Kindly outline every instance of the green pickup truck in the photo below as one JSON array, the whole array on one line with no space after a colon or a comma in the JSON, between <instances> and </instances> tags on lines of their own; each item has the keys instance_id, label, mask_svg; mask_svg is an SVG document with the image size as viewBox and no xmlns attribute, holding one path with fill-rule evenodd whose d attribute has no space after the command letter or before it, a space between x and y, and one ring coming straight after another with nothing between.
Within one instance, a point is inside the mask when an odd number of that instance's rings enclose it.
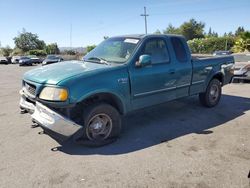
<instances>
[{"instance_id":1,"label":"green pickup truck","mask_svg":"<svg viewBox=\"0 0 250 188\"><path fill-rule=\"evenodd\" d=\"M67 61L37 68L25 73L22 82L20 106L22 111L31 113L33 121L47 131L54 133L64 138L68 138L74 135L75 139L81 139L97 145L101 145L117 138L121 130L121 117L130 112L184 97L198 94L201 104L207 107L212 107L218 104L221 96L221 87L226 84L230 83L233 73L234 58L232 56L193 58L184 37L177 35L127 35L107 39L86 55L82 61Z\"/></svg>"}]
</instances>

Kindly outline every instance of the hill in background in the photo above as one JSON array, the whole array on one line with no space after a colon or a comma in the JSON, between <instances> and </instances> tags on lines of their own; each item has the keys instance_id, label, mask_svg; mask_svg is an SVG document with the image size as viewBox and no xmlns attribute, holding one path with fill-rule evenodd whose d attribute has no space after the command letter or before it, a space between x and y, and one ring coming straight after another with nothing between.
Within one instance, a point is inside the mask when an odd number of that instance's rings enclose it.
<instances>
[{"instance_id":1,"label":"hill in background","mask_svg":"<svg viewBox=\"0 0 250 188\"><path fill-rule=\"evenodd\" d=\"M83 47L59 47L60 52L69 51L67 50L72 50L79 53L86 53L87 52L87 48Z\"/></svg>"}]
</instances>

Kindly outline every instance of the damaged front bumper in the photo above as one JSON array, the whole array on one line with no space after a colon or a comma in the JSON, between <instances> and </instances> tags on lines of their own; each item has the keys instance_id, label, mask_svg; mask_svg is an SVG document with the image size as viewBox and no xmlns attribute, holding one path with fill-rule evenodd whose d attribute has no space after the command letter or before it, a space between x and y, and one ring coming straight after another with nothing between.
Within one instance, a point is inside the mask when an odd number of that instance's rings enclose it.
<instances>
[{"instance_id":1,"label":"damaged front bumper","mask_svg":"<svg viewBox=\"0 0 250 188\"><path fill-rule=\"evenodd\" d=\"M33 103L29 102L26 101L24 97L21 97L20 102L19 104L22 111L26 111L32 114L33 112L34 114L35 109L35 105Z\"/></svg>"},{"instance_id":2,"label":"damaged front bumper","mask_svg":"<svg viewBox=\"0 0 250 188\"><path fill-rule=\"evenodd\" d=\"M23 95L22 94L20 101L20 106L21 110L29 111L27 112L31 113L31 116L33 121L46 130L48 130L58 134L58 135L66 138L70 137L80 130L82 126L77 124L66 117L65 117L51 109L47 107L41 103L36 101L34 104L31 102L27 101Z\"/></svg>"},{"instance_id":3,"label":"damaged front bumper","mask_svg":"<svg viewBox=\"0 0 250 188\"><path fill-rule=\"evenodd\" d=\"M23 88L19 93L21 96L19 104L21 110L24 111L29 112L30 114L34 113L35 109L35 102L31 102L31 100L29 103L29 97L25 92Z\"/></svg>"},{"instance_id":4,"label":"damaged front bumper","mask_svg":"<svg viewBox=\"0 0 250 188\"><path fill-rule=\"evenodd\" d=\"M50 130L66 137L69 137L76 133L82 126L79 125L70 120L45 106L39 102L36 102L35 109L34 113L31 116L35 122L39 124L40 126Z\"/></svg>"}]
</instances>

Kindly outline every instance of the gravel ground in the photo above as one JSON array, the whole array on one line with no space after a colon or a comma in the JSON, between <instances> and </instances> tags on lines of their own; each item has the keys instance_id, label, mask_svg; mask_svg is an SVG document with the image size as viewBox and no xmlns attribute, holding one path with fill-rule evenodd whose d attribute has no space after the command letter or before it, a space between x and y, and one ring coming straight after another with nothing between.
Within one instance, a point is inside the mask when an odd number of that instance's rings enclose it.
<instances>
[{"instance_id":1,"label":"gravel ground","mask_svg":"<svg viewBox=\"0 0 250 188\"><path fill-rule=\"evenodd\" d=\"M45 134L38 134L43 130L39 128L31 128L31 119L29 115L19 113L19 92L21 85L21 79L24 72L34 67L20 67L16 65L0 65L0 103L1 107L0 116L0 187L103 187L188 187L207 188L212 187L229 188L250 188L250 180L248 176L250 168L250 84L232 84L224 87L221 102L217 107L209 109L200 106L196 96L172 102L131 114L124 118L121 138L113 144L99 148L89 148L74 144L70 140L61 145L49 136ZM57 151L51 151L54 147Z\"/></svg>"}]
</instances>

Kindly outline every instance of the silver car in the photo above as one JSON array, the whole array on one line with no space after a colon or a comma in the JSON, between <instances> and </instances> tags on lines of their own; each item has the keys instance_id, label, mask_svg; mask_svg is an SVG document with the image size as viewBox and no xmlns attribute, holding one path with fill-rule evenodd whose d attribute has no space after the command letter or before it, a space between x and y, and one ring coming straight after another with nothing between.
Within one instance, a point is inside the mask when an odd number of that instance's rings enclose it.
<instances>
[{"instance_id":1,"label":"silver car","mask_svg":"<svg viewBox=\"0 0 250 188\"><path fill-rule=\"evenodd\" d=\"M8 61L6 57L0 57L0 64L8 64Z\"/></svg>"},{"instance_id":2,"label":"silver car","mask_svg":"<svg viewBox=\"0 0 250 188\"><path fill-rule=\"evenodd\" d=\"M236 55L234 56L235 60L234 70L234 74L232 82L239 82L250 81L250 54L239 54L241 55Z\"/></svg>"}]
</instances>

